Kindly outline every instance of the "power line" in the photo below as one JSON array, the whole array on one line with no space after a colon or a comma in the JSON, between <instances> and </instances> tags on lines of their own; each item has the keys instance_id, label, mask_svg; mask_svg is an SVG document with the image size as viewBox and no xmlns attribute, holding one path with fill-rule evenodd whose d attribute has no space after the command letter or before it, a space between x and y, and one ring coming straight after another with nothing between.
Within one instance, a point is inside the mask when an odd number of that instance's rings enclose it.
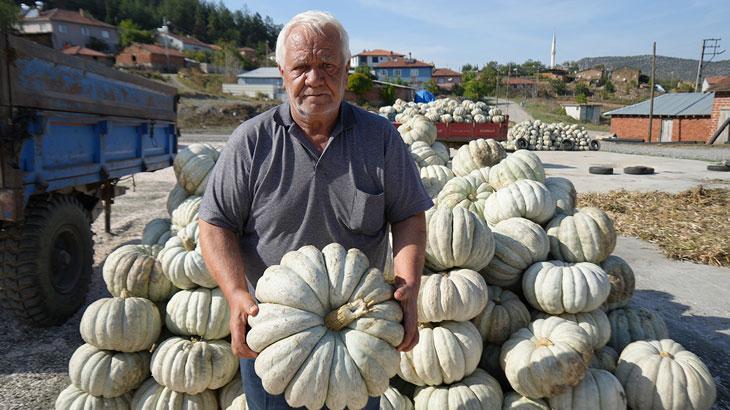
<instances>
[{"instance_id":1,"label":"power line","mask_svg":"<svg viewBox=\"0 0 730 410\"><path fill-rule=\"evenodd\" d=\"M725 50L718 51L720 48L720 38L711 38L709 39L703 39L702 42L701 53L701 57L698 64L698 69L695 86L695 91L698 92L700 91L700 82L702 79L702 72L704 68L706 62L711 62L715 56L725 53ZM705 56L710 57L705 61Z\"/></svg>"}]
</instances>

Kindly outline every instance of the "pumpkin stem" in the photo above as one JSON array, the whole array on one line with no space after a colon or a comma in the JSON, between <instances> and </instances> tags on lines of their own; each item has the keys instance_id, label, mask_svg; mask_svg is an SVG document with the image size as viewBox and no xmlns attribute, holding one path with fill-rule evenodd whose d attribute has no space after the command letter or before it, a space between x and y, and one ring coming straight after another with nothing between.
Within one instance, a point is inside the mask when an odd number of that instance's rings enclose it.
<instances>
[{"instance_id":1,"label":"pumpkin stem","mask_svg":"<svg viewBox=\"0 0 730 410\"><path fill-rule=\"evenodd\" d=\"M186 250L190 252L196 249L196 245L195 241L193 237L188 235L181 235L182 242L183 246Z\"/></svg>"},{"instance_id":2,"label":"pumpkin stem","mask_svg":"<svg viewBox=\"0 0 730 410\"><path fill-rule=\"evenodd\" d=\"M120 294L120 298L125 299L130 297L129 291L125 288L121 290Z\"/></svg>"},{"instance_id":3,"label":"pumpkin stem","mask_svg":"<svg viewBox=\"0 0 730 410\"><path fill-rule=\"evenodd\" d=\"M541 338L537 341L536 345L539 347L546 347L553 346L553 345L552 341L547 338Z\"/></svg>"},{"instance_id":4,"label":"pumpkin stem","mask_svg":"<svg viewBox=\"0 0 730 410\"><path fill-rule=\"evenodd\" d=\"M672 354L668 352L664 351L661 351L659 354L661 357L673 359L674 358Z\"/></svg>"},{"instance_id":5,"label":"pumpkin stem","mask_svg":"<svg viewBox=\"0 0 730 410\"><path fill-rule=\"evenodd\" d=\"M359 299L341 306L328 313L325 318L325 326L329 329L335 331L341 330L355 320L370 312L371 310L372 302L366 303L364 299Z\"/></svg>"}]
</instances>

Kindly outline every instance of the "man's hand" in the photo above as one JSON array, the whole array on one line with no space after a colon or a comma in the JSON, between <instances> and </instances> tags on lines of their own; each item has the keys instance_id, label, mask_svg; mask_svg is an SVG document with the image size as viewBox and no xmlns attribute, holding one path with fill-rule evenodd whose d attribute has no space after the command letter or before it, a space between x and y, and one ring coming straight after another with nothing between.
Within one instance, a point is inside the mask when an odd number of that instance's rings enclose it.
<instances>
[{"instance_id":1,"label":"man's hand","mask_svg":"<svg viewBox=\"0 0 730 410\"><path fill-rule=\"evenodd\" d=\"M249 348L246 342L247 325L249 316L256 316L258 312L258 307L254 299L249 292L243 291L236 294L230 301L230 319L231 341L231 346L234 354L242 358L255 358L258 354Z\"/></svg>"},{"instance_id":2,"label":"man's hand","mask_svg":"<svg viewBox=\"0 0 730 410\"><path fill-rule=\"evenodd\" d=\"M410 284L406 284L403 279L396 277L396 289L393 297L399 302L403 311L403 319L402 323L404 328L404 337L402 343L397 348L398 351L405 352L412 350L419 340L417 300L418 298L418 285Z\"/></svg>"}]
</instances>

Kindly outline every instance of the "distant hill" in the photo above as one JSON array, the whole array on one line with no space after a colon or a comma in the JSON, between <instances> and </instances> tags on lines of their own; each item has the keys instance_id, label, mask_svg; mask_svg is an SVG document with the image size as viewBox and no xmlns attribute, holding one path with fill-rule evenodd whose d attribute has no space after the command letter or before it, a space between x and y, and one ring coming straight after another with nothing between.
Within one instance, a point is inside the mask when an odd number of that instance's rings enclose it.
<instances>
[{"instance_id":1,"label":"distant hill","mask_svg":"<svg viewBox=\"0 0 730 410\"><path fill-rule=\"evenodd\" d=\"M656 59L656 73L657 79L664 80L677 79L687 81L694 82L696 78L698 65L698 60L661 56L658 55ZM641 70L642 74L650 75L652 55L640 55L638 56L615 56L582 58L576 62L581 69L591 68L597 65L602 65L611 70L624 67L636 68ZM711 62L706 64L703 70L703 77L718 75L730 75L730 60L720 60Z\"/></svg>"}]
</instances>

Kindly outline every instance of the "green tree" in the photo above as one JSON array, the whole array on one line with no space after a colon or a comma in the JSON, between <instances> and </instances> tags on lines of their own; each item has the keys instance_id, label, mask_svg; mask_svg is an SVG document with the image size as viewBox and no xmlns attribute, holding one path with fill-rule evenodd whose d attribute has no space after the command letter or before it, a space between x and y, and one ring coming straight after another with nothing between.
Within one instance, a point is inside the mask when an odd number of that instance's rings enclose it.
<instances>
[{"instance_id":1,"label":"green tree","mask_svg":"<svg viewBox=\"0 0 730 410\"><path fill-rule=\"evenodd\" d=\"M549 79L548 82L550 86L555 93L556 95L560 96L565 94L566 86L565 82L559 79Z\"/></svg>"},{"instance_id":2,"label":"green tree","mask_svg":"<svg viewBox=\"0 0 730 410\"><path fill-rule=\"evenodd\" d=\"M590 90L587 84L583 82L580 82L576 84L575 89L575 93L576 97L581 96L583 96L587 98L590 94Z\"/></svg>"},{"instance_id":3,"label":"green tree","mask_svg":"<svg viewBox=\"0 0 730 410\"><path fill-rule=\"evenodd\" d=\"M456 85L455 83L451 90L451 94L455 96L462 96L464 92L464 89L462 85L457 83Z\"/></svg>"},{"instance_id":4,"label":"green tree","mask_svg":"<svg viewBox=\"0 0 730 410\"><path fill-rule=\"evenodd\" d=\"M478 67L474 65L468 63L464 65L463 65L461 70L463 74L465 72L478 71Z\"/></svg>"},{"instance_id":5,"label":"green tree","mask_svg":"<svg viewBox=\"0 0 730 410\"><path fill-rule=\"evenodd\" d=\"M441 91L437 84L436 80L433 78L423 84L423 88L425 89L434 95L437 95L441 93Z\"/></svg>"},{"instance_id":6,"label":"green tree","mask_svg":"<svg viewBox=\"0 0 730 410\"><path fill-rule=\"evenodd\" d=\"M380 97L384 105L391 105L395 102L396 98L396 87L393 85L388 85L381 88L380 93Z\"/></svg>"},{"instance_id":7,"label":"green tree","mask_svg":"<svg viewBox=\"0 0 730 410\"><path fill-rule=\"evenodd\" d=\"M537 73L545 69L545 66L539 61L528 59L520 66L523 74L529 76L533 76Z\"/></svg>"},{"instance_id":8,"label":"green tree","mask_svg":"<svg viewBox=\"0 0 730 410\"><path fill-rule=\"evenodd\" d=\"M11 1L9 0L0 0L0 31L12 31L14 26L17 22L20 11L20 8Z\"/></svg>"},{"instance_id":9,"label":"green tree","mask_svg":"<svg viewBox=\"0 0 730 410\"><path fill-rule=\"evenodd\" d=\"M151 32L141 29L135 22L130 19L125 19L120 22L118 27L121 47L126 47L134 42L143 43L153 43L154 39Z\"/></svg>"},{"instance_id":10,"label":"green tree","mask_svg":"<svg viewBox=\"0 0 730 410\"><path fill-rule=\"evenodd\" d=\"M357 72L352 74L348 77L348 84L347 88L361 98L371 89L373 85L372 81L368 75L361 73Z\"/></svg>"},{"instance_id":11,"label":"green tree","mask_svg":"<svg viewBox=\"0 0 730 410\"><path fill-rule=\"evenodd\" d=\"M375 79L375 77L372 73L370 67L366 66L359 66L354 69L354 72L359 73L366 75L371 79Z\"/></svg>"},{"instance_id":12,"label":"green tree","mask_svg":"<svg viewBox=\"0 0 730 410\"><path fill-rule=\"evenodd\" d=\"M614 85L610 80L606 80L604 84L604 91L606 91L608 93L613 93L617 90L616 89Z\"/></svg>"}]
</instances>

